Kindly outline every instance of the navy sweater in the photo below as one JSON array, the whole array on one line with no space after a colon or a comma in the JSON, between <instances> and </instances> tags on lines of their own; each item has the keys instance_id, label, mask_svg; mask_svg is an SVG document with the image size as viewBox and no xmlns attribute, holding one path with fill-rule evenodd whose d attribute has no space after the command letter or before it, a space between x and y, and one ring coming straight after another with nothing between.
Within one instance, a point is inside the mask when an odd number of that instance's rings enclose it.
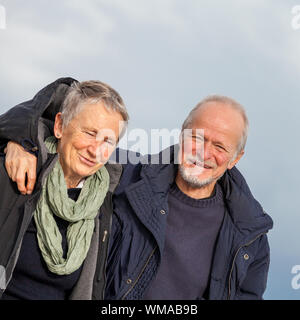
<instances>
[{"instance_id":1,"label":"navy sweater","mask_svg":"<svg viewBox=\"0 0 300 320\"><path fill-rule=\"evenodd\" d=\"M213 197L198 200L191 198L182 192L174 182L169 192L168 200L169 210L167 221L165 245L161 264L159 268L156 276L145 295L143 299L186 299L193 300L202 298L208 284L215 243L224 215L225 211L222 190L217 183Z\"/></svg>"}]
</instances>

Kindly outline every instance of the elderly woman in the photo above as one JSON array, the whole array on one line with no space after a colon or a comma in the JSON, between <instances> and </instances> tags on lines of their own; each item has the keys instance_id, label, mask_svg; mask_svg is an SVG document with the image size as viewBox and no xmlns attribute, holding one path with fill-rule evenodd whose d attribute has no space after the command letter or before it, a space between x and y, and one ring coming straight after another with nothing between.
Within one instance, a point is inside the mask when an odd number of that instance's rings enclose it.
<instances>
[{"instance_id":1,"label":"elderly woman","mask_svg":"<svg viewBox=\"0 0 300 320\"><path fill-rule=\"evenodd\" d=\"M95 282L101 280L100 256L102 247L98 244L105 240L99 232L100 209L112 184L111 180L118 180L118 172L110 176L105 164L113 151L128 121L128 116L121 97L115 90L103 83L96 81L85 81L71 86L62 106L62 111L56 114L54 128L54 136L50 136L46 125L47 119L41 116L41 122L37 123L39 140L40 165L38 169L38 182L32 195L20 195L15 184L9 180L2 159L0 169L1 194L0 199L0 286L3 299L92 299Z\"/></svg>"}]
</instances>

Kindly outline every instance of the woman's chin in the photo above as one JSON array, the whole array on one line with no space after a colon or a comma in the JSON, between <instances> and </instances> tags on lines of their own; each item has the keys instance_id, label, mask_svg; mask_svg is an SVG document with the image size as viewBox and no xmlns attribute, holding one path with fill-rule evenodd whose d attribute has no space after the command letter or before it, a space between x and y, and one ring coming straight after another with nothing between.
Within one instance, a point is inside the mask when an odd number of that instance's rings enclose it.
<instances>
[{"instance_id":1,"label":"woman's chin","mask_svg":"<svg viewBox=\"0 0 300 320\"><path fill-rule=\"evenodd\" d=\"M75 172L79 177L84 178L93 174L103 166L103 164L99 164L93 167L81 165L80 167L76 168L76 170Z\"/></svg>"}]
</instances>

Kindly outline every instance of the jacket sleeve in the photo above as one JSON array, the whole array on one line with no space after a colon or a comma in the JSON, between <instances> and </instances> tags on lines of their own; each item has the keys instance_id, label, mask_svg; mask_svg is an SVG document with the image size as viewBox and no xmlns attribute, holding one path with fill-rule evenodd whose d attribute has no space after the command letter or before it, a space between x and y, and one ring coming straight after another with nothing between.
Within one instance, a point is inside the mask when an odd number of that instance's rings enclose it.
<instances>
[{"instance_id":1,"label":"jacket sleeve","mask_svg":"<svg viewBox=\"0 0 300 320\"><path fill-rule=\"evenodd\" d=\"M0 116L0 147L6 145L8 141L14 141L22 145L27 151L36 151L38 143L37 139L38 129L38 121L41 117L45 123L53 130L53 122L56 114L60 109L61 105L68 90L72 83L77 80L70 78L61 78L48 85L37 93L33 98L33 99L19 104Z\"/></svg>"},{"instance_id":2,"label":"jacket sleeve","mask_svg":"<svg viewBox=\"0 0 300 320\"><path fill-rule=\"evenodd\" d=\"M265 292L270 261L270 250L267 237L265 234L260 240L258 250L253 262L252 262L247 271L247 274L244 280L238 289L236 299L241 300L263 300L263 293Z\"/></svg>"}]
</instances>

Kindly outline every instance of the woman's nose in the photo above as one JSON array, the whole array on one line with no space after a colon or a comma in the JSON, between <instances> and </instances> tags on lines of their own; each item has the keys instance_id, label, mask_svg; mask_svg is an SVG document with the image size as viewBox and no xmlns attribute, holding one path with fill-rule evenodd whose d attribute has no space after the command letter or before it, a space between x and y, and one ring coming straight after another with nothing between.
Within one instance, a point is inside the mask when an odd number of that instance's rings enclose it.
<instances>
[{"instance_id":1,"label":"woman's nose","mask_svg":"<svg viewBox=\"0 0 300 320\"><path fill-rule=\"evenodd\" d=\"M101 142L97 141L97 142L92 144L88 147L88 151L94 159L96 159L97 162L103 162L107 160L109 156L109 152L108 147L107 147L105 142Z\"/></svg>"}]
</instances>

